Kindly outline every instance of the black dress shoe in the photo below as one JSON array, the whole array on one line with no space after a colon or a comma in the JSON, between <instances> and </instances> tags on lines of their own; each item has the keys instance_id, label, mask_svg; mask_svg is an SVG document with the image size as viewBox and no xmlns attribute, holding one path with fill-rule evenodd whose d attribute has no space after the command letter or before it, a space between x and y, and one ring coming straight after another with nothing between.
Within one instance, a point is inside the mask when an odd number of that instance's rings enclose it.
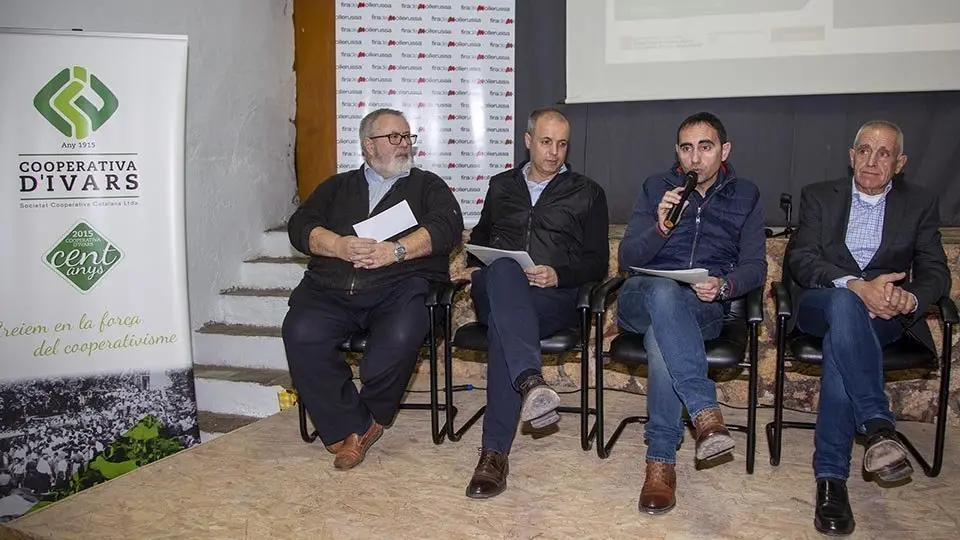
<instances>
[{"instance_id":1,"label":"black dress shoe","mask_svg":"<svg viewBox=\"0 0 960 540\"><path fill-rule=\"evenodd\" d=\"M487 499L498 495L506 489L509 469L507 455L490 449L481 448L479 452L480 457L472 478L466 489L466 496L475 499Z\"/></svg>"},{"instance_id":2,"label":"black dress shoe","mask_svg":"<svg viewBox=\"0 0 960 540\"><path fill-rule=\"evenodd\" d=\"M864 470L874 474L880 481L894 483L912 476L913 470L909 460L907 451L894 430L890 429L880 429L867 440L863 461Z\"/></svg>"},{"instance_id":3,"label":"black dress shoe","mask_svg":"<svg viewBox=\"0 0 960 540\"><path fill-rule=\"evenodd\" d=\"M817 531L826 535L839 536L851 534L855 528L855 521L850 505L845 481L831 478L817 479L817 492L814 524Z\"/></svg>"}]
</instances>

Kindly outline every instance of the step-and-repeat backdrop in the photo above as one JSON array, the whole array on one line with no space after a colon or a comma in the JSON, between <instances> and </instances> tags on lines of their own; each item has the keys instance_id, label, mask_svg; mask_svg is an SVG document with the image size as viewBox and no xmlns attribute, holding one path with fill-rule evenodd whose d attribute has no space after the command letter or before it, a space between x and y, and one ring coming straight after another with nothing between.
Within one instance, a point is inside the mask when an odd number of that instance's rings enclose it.
<instances>
[{"instance_id":1,"label":"step-and-repeat backdrop","mask_svg":"<svg viewBox=\"0 0 960 540\"><path fill-rule=\"evenodd\" d=\"M459 200L467 227L477 224L490 176L514 167L514 94L515 0L487 0L482 3L459 2L392 1L338 1L336 15L338 170L356 169L362 162L358 132L361 117L377 108L393 108L404 112L418 138L414 154L415 166L441 175Z\"/></svg>"}]
</instances>

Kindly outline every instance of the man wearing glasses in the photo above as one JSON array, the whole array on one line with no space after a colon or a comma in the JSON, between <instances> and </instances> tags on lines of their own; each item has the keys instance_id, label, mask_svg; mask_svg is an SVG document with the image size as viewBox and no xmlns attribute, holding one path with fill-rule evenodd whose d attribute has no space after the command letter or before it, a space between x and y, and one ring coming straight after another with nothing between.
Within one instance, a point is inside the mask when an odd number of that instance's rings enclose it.
<instances>
[{"instance_id":1,"label":"man wearing glasses","mask_svg":"<svg viewBox=\"0 0 960 540\"><path fill-rule=\"evenodd\" d=\"M527 251L536 265L525 269L512 259L501 258L480 269L480 261L471 257L462 277L471 280L471 294L479 321L487 326L488 346L487 407L483 421L482 445L479 461L465 492L469 498L486 499L500 494L507 488L508 456L519 421L529 421L534 428L543 428L559 421L560 397L541 376L540 339L578 324L576 302L578 286L606 277L608 265L608 211L604 190L592 180L571 170L565 162L570 131L568 119L557 109L539 109L530 115L524 137L531 160L491 178L478 224L471 232L470 243L502 249Z\"/></svg>"},{"instance_id":2,"label":"man wearing glasses","mask_svg":"<svg viewBox=\"0 0 960 540\"><path fill-rule=\"evenodd\" d=\"M400 111L380 108L363 117L358 130L364 163L359 169L337 174L322 182L289 219L288 232L293 247L311 258L299 286L292 292L282 334L292 380L327 450L335 455L334 467L345 471L358 465L394 417L431 323L424 306L430 280L447 280L450 251L461 242L463 223L459 205L444 181L435 174L413 167L413 146L417 137ZM416 219L417 226L381 242L356 236L353 226L405 201ZM358 392L352 380L352 372L337 349L353 332L368 331L364 357L358 373L363 389Z\"/></svg>"}]
</instances>

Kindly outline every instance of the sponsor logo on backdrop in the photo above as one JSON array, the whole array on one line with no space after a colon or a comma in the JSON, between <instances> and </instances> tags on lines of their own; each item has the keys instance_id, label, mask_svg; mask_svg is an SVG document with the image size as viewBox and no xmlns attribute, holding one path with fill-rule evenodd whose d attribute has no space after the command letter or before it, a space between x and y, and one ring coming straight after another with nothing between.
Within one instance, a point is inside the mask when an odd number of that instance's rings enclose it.
<instances>
[{"instance_id":1,"label":"sponsor logo on backdrop","mask_svg":"<svg viewBox=\"0 0 960 540\"><path fill-rule=\"evenodd\" d=\"M101 79L84 67L74 66L59 71L40 88L33 100L33 105L47 123L69 139L58 145L58 152L44 154L34 153L21 159L17 166L21 209L49 209L136 206L141 183L135 153L108 154L91 154L86 151L97 149L97 143L89 137L106 125L118 110L120 102L117 96ZM63 153L64 150L81 150L77 154Z\"/></svg>"},{"instance_id":2,"label":"sponsor logo on backdrop","mask_svg":"<svg viewBox=\"0 0 960 540\"><path fill-rule=\"evenodd\" d=\"M98 130L109 120L119 107L119 100L106 84L82 66L74 66L70 68L64 68L51 78L36 94L33 101L35 109L55 128L67 137L82 140ZM99 108L88 99L87 93L95 95L102 104Z\"/></svg>"},{"instance_id":3,"label":"sponsor logo on backdrop","mask_svg":"<svg viewBox=\"0 0 960 540\"><path fill-rule=\"evenodd\" d=\"M84 220L80 221L66 233L44 256L45 264L72 285L78 292L87 293L124 257L122 251Z\"/></svg>"}]
</instances>

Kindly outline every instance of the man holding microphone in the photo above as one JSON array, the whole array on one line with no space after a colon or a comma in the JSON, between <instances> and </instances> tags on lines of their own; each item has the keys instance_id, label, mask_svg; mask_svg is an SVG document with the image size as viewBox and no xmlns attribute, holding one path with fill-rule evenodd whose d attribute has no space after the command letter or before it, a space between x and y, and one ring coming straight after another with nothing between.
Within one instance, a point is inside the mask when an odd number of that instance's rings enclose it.
<instances>
[{"instance_id":1,"label":"man holding microphone","mask_svg":"<svg viewBox=\"0 0 960 540\"><path fill-rule=\"evenodd\" d=\"M666 513L675 506L676 472L676 450L683 438L682 409L686 407L696 429L696 460L711 460L732 452L735 443L724 423L716 398L715 383L707 377L707 362L704 341L718 337L731 301L764 283L766 272L764 222L758 187L751 182L738 177L727 161L731 148L724 126L715 115L703 111L684 119L679 128L675 149L678 161L668 171L646 178L619 248L619 268L640 267L665 270L707 268L710 278L691 287L668 278L632 274L620 288L618 314L620 327L643 335L648 361L648 406L646 474L638 505L641 512L655 514Z\"/></svg>"}]
</instances>

